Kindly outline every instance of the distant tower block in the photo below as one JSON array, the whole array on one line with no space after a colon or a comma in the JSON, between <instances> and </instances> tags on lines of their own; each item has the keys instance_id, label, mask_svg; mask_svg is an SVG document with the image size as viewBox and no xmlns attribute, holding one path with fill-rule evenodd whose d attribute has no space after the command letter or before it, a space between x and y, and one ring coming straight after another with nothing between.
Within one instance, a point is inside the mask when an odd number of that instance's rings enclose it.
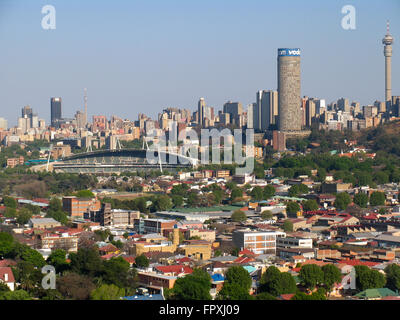
<instances>
[{"instance_id":1,"label":"distant tower block","mask_svg":"<svg viewBox=\"0 0 400 320\"><path fill-rule=\"evenodd\" d=\"M301 131L302 119L301 115L300 76L300 49L297 48L293 49L278 49L278 88L279 130L285 132Z\"/></svg>"},{"instance_id":2,"label":"distant tower block","mask_svg":"<svg viewBox=\"0 0 400 320\"><path fill-rule=\"evenodd\" d=\"M385 36L382 41L384 45L385 67L385 101L391 101L392 97L391 86L391 66L392 48L392 44L394 40L392 36L390 35L389 30L389 21L387 21L387 32Z\"/></svg>"},{"instance_id":3,"label":"distant tower block","mask_svg":"<svg viewBox=\"0 0 400 320\"><path fill-rule=\"evenodd\" d=\"M84 121L84 127L88 126L87 125L88 120L87 109L87 90L88 89L84 88L84 114L85 112L84 118L85 116Z\"/></svg>"}]
</instances>

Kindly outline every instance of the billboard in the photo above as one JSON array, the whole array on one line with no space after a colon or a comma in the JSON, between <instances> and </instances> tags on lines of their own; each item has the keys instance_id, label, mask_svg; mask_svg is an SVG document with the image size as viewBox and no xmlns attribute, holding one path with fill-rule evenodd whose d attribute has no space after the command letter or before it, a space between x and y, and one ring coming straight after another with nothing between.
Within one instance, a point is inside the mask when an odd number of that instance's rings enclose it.
<instances>
[{"instance_id":1,"label":"billboard","mask_svg":"<svg viewBox=\"0 0 400 320\"><path fill-rule=\"evenodd\" d=\"M298 48L279 48L278 51L278 56L300 56L300 49Z\"/></svg>"}]
</instances>

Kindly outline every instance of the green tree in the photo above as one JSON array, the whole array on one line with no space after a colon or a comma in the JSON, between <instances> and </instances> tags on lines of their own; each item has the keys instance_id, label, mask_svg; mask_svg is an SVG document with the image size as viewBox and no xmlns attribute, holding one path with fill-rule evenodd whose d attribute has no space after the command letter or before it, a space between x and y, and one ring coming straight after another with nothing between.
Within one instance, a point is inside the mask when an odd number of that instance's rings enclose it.
<instances>
[{"instance_id":1,"label":"green tree","mask_svg":"<svg viewBox=\"0 0 400 320\"><path fill-rule=\"evenodd\" d=\"M4 258L9 256L13 250L13 246L14 242L12 235L8 233L4 232L0 232L0 258Z\"/></svg>"},{"instance_id":2,"label":"green tree","mask_svg":"<svg viewBox=\"0 0 400 320\"><path fill-rule=\"evenodd\" d=\"M387 282L387 287L394 291L400 290L400 266L397 266L399 265L393 263L387 266L386 266L385 270Z\"/></svg>"},{"instance_id":3,"label":"green tree","mask_svg":"<svg viewBox=\"0 0 400 320\"><path fill-rule=\"evenodd\" d=\"M364 193L356 193L358 194L354 195L353 202L359 206L363 208L366 208L369 200L368 195Z\"/></svg>"},{"instance_id":4,"label":"green tree","mask_svg":"<svg viewBox=\"0 0 400 320\"><path fill-rule=\"evenodd\" d=\"M66 251L62 249L57 249L53 251L52 252L47 259L47 263L54 266L56 270L57 273L63 272L69 268L69 265L66 259Z\"/></svg>"},{"instance_id":5,"label":"green tree","mask_svg":"<svg viewBox=\"0 0 400 320\"><path fill-rule=\"evenodd\" d=\"M145 268L149 266L149 259L143 254L138 256L135 259L135 265L139 268Z\"/></svg>"},{"instance_id":6,"label":"green tree","mask_svg":"<svg viewBox=\"0 0 400 320\"><path fill-rule=\"evenodd\" d=\"M174 207L180 207L182 206L184 201L183 196L179 195L174 195L171 197L172 201Z\"/></svg>"},{"instance_id":7,"label":"green tree","mask_svg":"<svg viewBox=\"0 0 400 320\"><path fill-rule=\"evenodd\" d=\"M252 300L252 296L250 295L248 290L237 283L224 283L223 287L219 292L216 298L216 300Z\"/></svg>"},{"instance_id":8,"label":"green tree","mask_svg":"<svg viewBox=\"0 0 400 320\"><path fill-rule=\"evenodd\" d=\"M243 211L239 210L235 210L232 214L231 217L232 221L237 222L239 222L246 221L247 217L245 213Z\"/></svg>"},{"instance_id":9,"label":"green tree","mask_svg":"<svg viewBox=\"0 0 400 320\"><path fill-rule=\"evenodd\" d=\"M243 192L242 189L236 187L232 190L231 195L231 201L233 201L238 198L241 198L243 196Z\"/></svg>"},{"instance_id":10,"label":"green tree","mask_svg":"<svg viewBox=\"0 0 400 320\"><path fill-rule=\"evenodd\" d=\"M372 193L370 197L370 205L373 206L380 206L385 205L385 194L382 192L376 191Z\"/></svg>"},{"instance_id":11,"label":"green tree","mask_svg":"<svg viewBox=\"0 0 400 320\"><path fill-rule=\"evenodd\" d=\"M318 265L312 264L309 264L302 266L300 270L299 276L304 286L312 290L313 289L318 285L322 284L324 280L324 274L320 267Z\"/></svg>"},{"instance_id":12,"label":"green tree","mask_svg":"<svg viewBox=\"0 0 400 320\"><path fill-rule=\"evenodd\" d=\"M153 204L156 211L164 211L168 210L172 208L172 202L170 198L168 196L164 195L162 195L155 197L155 199L153 200Z\"/></svg>"},{"instance_id":13,"label":"green tree","mask_svg":"<svg viewBox=\"0 0 400 320\"><path fill-rule=\"evenodd\" d=\"M377 184L382 185L380 184L385 184L389 182L389 176L386 172L382 171L378 171L373 175L373 179Z\"/></svg>"},{"instance_id":14,"label":"green tree","mask_svg":"<svg viewBox=\"0 0 400 320\"><path fill-rule=\"evenodd\" d=\"M113 284L107 285L108 284L104 284L97 288L91 292L90 297L91 300L120 300L121 297L125 296L125 290L124 288L120 288L117 286Z\"/></svg>"},{"instance_id":15,"label":"green tree","mask_svg":"<svg viewBox=\"0 0 400 320\"><path fill-rule=\"evenodd\" d=\"M293 232L293 223L289 220L285 220L283 224L283 227L282 227L285 232Z\"/></svg>"},{"instance_id":16,"label":"green tree","mask_svg":"<svg viewBox=\"0 0 400 320\"><path fill-rule=\"evenodd\" d=\"M169 292L168 297L169 300L210 300L211 298L210 294L211 284L211 278L209 274L205 271L200 269L194 269L193 273L177 279L171 292Z\"/></svg>"},{"instance_id":17,"label":"green tree","mask_svg":"<svg viewBox=\"0 0 400 320\"><path fill-rule=\"evenodd\" d=\"M46 263L42 255L37 251L26 246L23 250L20 256L21 259L32 264L33 266L38 268L42 268Z\"/></svg>"},{"instance_id":18,"label":"green tree","mask_svg":"<svg viewBox=\"0 0 400 320\"><path fill-rule=\"evenodd\" d=\"M266 271L266 272L262 274L260 281L260 292L267 292L272 295L276 297L282 294L295 293L297 288L295 281L293 277L290 273L284 272L280 272L275 266L270 266Z\"/></svg>"},{"instance_id":19,"label":"green tree","mask_svg":"<svg viewBox=\"0 0 400 320\"><path fill-rule=\"evenodd\" d=\"M265 220L269 220L273 218L273 215L271 211L270 210L266 210L261 213L261 218Z\"/></svg>"},{"instance_id":20,"label":"green tree","mask_svg":"<svg viewBox=\"0 0 400 320\"><path fill-rule=\"evenodd\" d=\"M75 273L91 276L96 276L100 275L103 270L103 262L100 256L98 251L94 248L79 248L77 253L73 253L69 254L69 259L71 260L70 264L72 271L77 272Z\"/></svg>"},{"instance_id":21,"label":"green tree","mask_svg":"<svg viewBox=\"0 0 400 320\"><path fill-rule=\"evenodd\" d=\"M257 186L253 188L250 194L253 199L257 201L259 201L263 199L263 189L261 187Z\"/></svg>"},{"instance_id":22,"label":"green tree","mask_svg":"<svg viewBox=\"0 0 400 320\"><path fill-rule=\"evenodd\" d=\"M286 212L290 214L294 214L300 211L301 210L300 205L296 202L290 201L289 203L288 201L286 208Z\"/></svg>"},{"instance_id":23,"label":"green tree","mask_svg":"<svg viewBox=\"0 0 400 320\"><path fill-rule=\"evenodd\" d=\"M30 297L29 293L24 290L20 289L20 290L5 292L2 294L0 294L0 300L32 300L31 295Z\"/></svg>"},{"instance_id":24,"label":"green tree","mask_svg":"<svg viewBox=\"0 0 400 320\"><path fill-rule=\"evenodd\" d=\"M68 223L68 218L65 212L63 211L62 206L61 200L57 198L52 198L50 201L46 216L46 217L55 219L64 225Z\"/></svg>"},{"instance_id":25,"label":"green tree","mask_svg":"<svg viewBox=\"0 0 400 320\"><path fill-rule=\"evenodd\" d=\"M358 290L363 291L367 289L379 288L383 288L386 282L385 276L378 271L369 269L367 266L359 265L360 266L355 266L356 276L356 285Z\"/></svg>"},{"instance_id":26,"label":"green tree","mask_svg":"<svg viewBox=\"0 0 400 320\"><path fill-rule=\"evenodd\" d=\"M336 266L332 264L327 264L323 266L322 265L321 269L324 275L323 282L329 292L332 290L334 284L340 282L342 277L340 269Z\"/></svg>"},{"instance_id":27,"label":"green tree","mask_svg":"<svg viewBox=\"0 0 400 320\"><path fill-rule=\"evenodd\" d=\"M339 210L345 210L352 201L352 200L349 194L345 192L340 192L342 193L337 194L334 206Z\"/></svg>"},{"instance_id":28,"label":"green tree","mask_svg":"<svg viewBox=\"0 0 400 320\"><path fill-rule=\"evenodd\" d=\"M275 194L275 188L271 185L266 185L263 190L263 197L266 201L267 200L274 196Z\"/></svg>"},{"instance_id":29,"label":"green tree","mask_svg":"<svg viewBox=\"0 0 400 320\"><path fill-rule=\"evenodd\" d=\"M17 213L16 209L8 207L5 208L4 216L7 218L13 218L17 217Z\"/></svg>"},{"instance_id":30,"label":"green tree","mask_svg":"<svg viewBox=\"0 0 400 320\"><path fill-rule=\"evenodd\" d=\"M249 275L248 271L241 266L233 266L228 269L225 275L225 283L235 283L246 289L248 291L250 290L252 282L251 276Z\"/></svg>"},{"instance_id":31,"label":"green tree","mask_svg":"<svg viewBox=\"0 0 400 320\"><path fill-rule=\"evenodd\" d=\"M7 207L16 209L17 207L17 201L13 198L8 196L4 196L3 199L4 206Z\"/></svg>"},{"instance_id":32,"label":"green tree","mask_svg":"<svg viewBox=\"0 0 400 320\"><path fill-rule=\"evenodd\" d=\"M131 273L129 273L130 268L130 264L126 260L121 257L115 257L117 258L112 258L108 260L103 261L103 268L102 277L105 282L109 284L113 284L121 288L129 287L129 284L133 283L135 280Z\"/></svg>"},{"instance_id":33,"label":"green tree","mask_svg":"<svg viewBox=\"0 0 400 320\"><path fill-rule=\"evenodd\" d=\"M277 300L277 298L273 295L267 292L262 292L258 294L257 294L255 298L257 299L255 300Z\"/></svg>"},{"instance_id":34,"label":"green tree","mask_svg":"<svg viewBox=\"0 0 400 320\"><path fill-rule=\"evenodd\" d=\"M311 199L303 202L302 206L304 211L313 211L318 210L319 207L317 201L313 199Z\"/></svg>"},{"instance_id":35,"label":"green tree","mask_svg":"<svg viewBox=\"0 0 400 320\"><path fill-rule=\"evenodd\" d=\"M21 225L27 224L31 218L32 217L32 213L28 208L24 207L20 209L17 215L17 223Z\"/></svg>"}]
</instances>

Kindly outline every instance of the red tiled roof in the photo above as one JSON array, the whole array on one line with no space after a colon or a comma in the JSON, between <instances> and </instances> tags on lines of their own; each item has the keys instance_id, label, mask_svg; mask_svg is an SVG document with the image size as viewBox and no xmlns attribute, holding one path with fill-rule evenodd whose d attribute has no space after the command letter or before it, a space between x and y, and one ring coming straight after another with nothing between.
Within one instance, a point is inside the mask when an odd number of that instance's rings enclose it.
<instances>
[{"instance_id":1,"label":"red tiled roof","mask_svg":"<svg viewBox=\"0 0 400 320\"><path fill-rule=\"evenodd\" d=\"M254 259L249 257L243 256L241 257L239 257L232 262L242 264L248 263L256 260Z\"/></svg>"},{"instance_id":2,"label":"red tiled roof","mask_svg":"<svg viewBox=\"0 0 400 320\"><path fill-rule=\"evenodd\" d=\"M243 249L243 250L239 252L239 257L243 255L253 256L252 257L256 256L257 255L253 252L247 249Z\"/></svg>"},{"instance_id":3,"label":"red tiled roof","mask_svg":"<svg viewBox=\"0 0 400 320\"><path fill-rule=\"evenodd\" d=\"M100 248L99 247L99 251L104 252L114 252L120 250L117 247L111 244L109 244L107 245Z\"/></svg>"},{"instance_id":4,"label":"red tiled roof","mask_svg":"<svg viewBox=\"0 0 400 320\"><path fill-rule=\"evenodd\" d=\"M381 263L379 262L363 261L356 259L343 259L345 260L341 260L337 263L341 263L354 266L360 265L364 265L370 267L376 266L377 265Z\"/></svg>"},{"instance_id":5,"label":"red tiled roof","mask_svg":"<svg viewBox=\"0 0 400 320\"><path fill-rule=\"evenodd\" d=\"M182 274L180 273L191 274L193 271L193 269L187 266L179 265L171 265L169 266L158 266L157 265L156 270L160 272L165 273Z\"/></svg>"},{"instance_id":6,"label":"red tiled roof","mask_svg":"<svg viewBox=\"0 0 400 320\"><path fill-rule=\"evenodd\" d=\"M111 253L101 256L101 259L109 260L110 259L117 256L118 255L114 253Z\"/></svg>"},{"instance_id":7,"label":"red tiled roof","mask_svg":"<svg viewBox=\"0 0 400 320\"><path fill-rule=\"evenodd\" d=\"M0 267L4 267L15 266L17 265L16 261L8 259L3 259L5 260L0 260Z\"/></svg>"},{"instance_id":8,"label":"red tiled roof","mask_svg":"<svg viewBox=\"0 0 400 320\"><path fill-rule=\"evenodd\" d=\"M187 262L191 262L192 260L192 259L188 257L184 257L182 258L174 260L178 263L178 264Z\"/></svg>"},{"instance_id":9,"label":"red tiled roof","mask_svg":"<svg viewBox=\"0 0 400 320\"><path fill-rule=\"evenodd\" d=\"M5 274L8 274L8 279L7 283L11 283L15 282L15 279L11 268L9 267L0 267L0 280L3 280L1 281L6 282L5 279Z\"/></svg>"},{"instance_id":10,"label":"red tiled roof","mask_svg":"<svg viewBox=\"0 0 400 320\"><path fill-rule=\"evenodd\" d=\"M135 257L131 256L125 256L122 258L128 262L128 263L133 264L135 263Z\"/></svg>"}]
</instances>

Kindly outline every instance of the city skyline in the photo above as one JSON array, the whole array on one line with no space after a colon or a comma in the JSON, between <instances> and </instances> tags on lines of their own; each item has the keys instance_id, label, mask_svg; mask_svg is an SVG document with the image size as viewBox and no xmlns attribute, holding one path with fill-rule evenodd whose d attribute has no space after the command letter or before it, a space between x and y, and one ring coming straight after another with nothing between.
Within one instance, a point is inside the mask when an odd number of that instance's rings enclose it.
<instances>
[{"instance_id":1,"label":"city skyline","mask_svg":"<svg viewBox=\"0 0 400 320\"><path fill-rule=\"evenodd\" d=\"M115 32L123 25L131 31L134 23L121 19L133 13L131 4L117 2L114 7L101 2L96 10L89 10L90 5L85 4L75 15L75 25L69 20L72 8L77 9L73 0L69 6L54 0L54 5L57 10L57 30L45 31L40 28L40 16L41 3L16 2L4 1L1 6L3 22L0 26L0 32L5 40L6 50L0 55L10 60L0 78L4 92L0 95L1 115L13 126L22 107L29 104L43 118L50 124L49 97L59 97L63 98L63 116L72 118L76 110L84 110L82 88L88 88L88 121L96 114L103 114L109 117L114 114L123 118L136 119L138 114L144 112L153 118L165 107L185 108L195 111L199 97L205 97L207 104L220 110L228 100L241 102L244 106L254 102L257 90L277 90L276 77L276 49L280 47L298 47L302 49L301 95L325 99L329 103L342 97L358 101L363 105L372 104L375 99L384 101L384 64L381 41L385 33L386 20L391 20L391 33L396 40L399 28L394 16L400 9L400 4L390 0L384 10L375 13L376 2L372 1L368 6L359 1L351 3L356 9L357 25L355 30L343 30L340 23L343 16L340 11L345 2L341 1L320 8L314 1L302 7L293 4L288 16L302 15L309 9L319 10L312 23L302 23L296 31L293 27L300 19L287 20L272 32L264 27L281 18L281 13L275 18L270 14L279 8L279 4L270 4L269 23L250 20L257 15L251 10L258 6L263 9L264 4L255 1L240 15L241 4L233 3L222 22L238 16L253 22L250 29L240 30L232 23L222 26L216 22L216 14L225 8L220 4L214 5L215 13L207 12L206 18L216 26L217 35L212 36L209 24L203 30L189 23L189 29L196 31L189 40L177 45L185 34L181 32L162 39L154 27L147 33L141 28L140 40L151 34L154 41L128 46L122 39L128 32ZM154 14L164 22L166 18L159 13L163 10L167 17L178 17L178 22L167 27L174 30L190 21L183 14L198 16L212 4L176 6L176 2L170 9L160 3ZM395 43L393 47L392 84L393 95L398 94L399 54ZM11 56L21 45L14 42L23 39L28 46L34 38L40 44L31 52L19 52L15 58ZM17 13L20 17L15 41L5 33L7 23L12 24L12 19ZM136 4L134 14L146 14L157 1L152 1L152 5ZM97 22L89 32L78 26L85 16L92 22ZM110 25L103 29L98 24L105 11L109 12ZM202 55L193 52L196 36L200 39L197 44L206 49ZM247 45L262 34L266 37L258 39L257 50ZM37 75L38 81L32 81L38 69L49 70ZM102 74L94 70L100 63L104 66ZM101 46L105 52L90 56ZM98 32L104 37L86 38ZM34 56L44 54L35 64ZM126 8L127 12L122 14L119 5ZM103 47L107 44L119 54ZM26 6L26 12L22 13L22 3ZM310 31L305 35L298 34L305 30ZM77 36L75 42L71 40L71 35ZM153 51L145 60L144 54ZM193 58L186 57L188 53L193 54ZM142 61L143 67L139 66L137 61ZM200 71L208 64L209 69ZM228 49L231 55L224 56ZM325 18L326 24L319 25ZM118 63L114 58L122 58ZM16 67L17 60L22 65ZM125 65L129 60L133 65ZM72 43L74 47L65 47ZM103 59L108 54L110 59ZM144 69L151 67L147 73ZM343 47L347 50L336 50ZM68 66L73 68L69 73ZM130 58L128 53L134 53Z\"/></svg>"}]
</instances>

